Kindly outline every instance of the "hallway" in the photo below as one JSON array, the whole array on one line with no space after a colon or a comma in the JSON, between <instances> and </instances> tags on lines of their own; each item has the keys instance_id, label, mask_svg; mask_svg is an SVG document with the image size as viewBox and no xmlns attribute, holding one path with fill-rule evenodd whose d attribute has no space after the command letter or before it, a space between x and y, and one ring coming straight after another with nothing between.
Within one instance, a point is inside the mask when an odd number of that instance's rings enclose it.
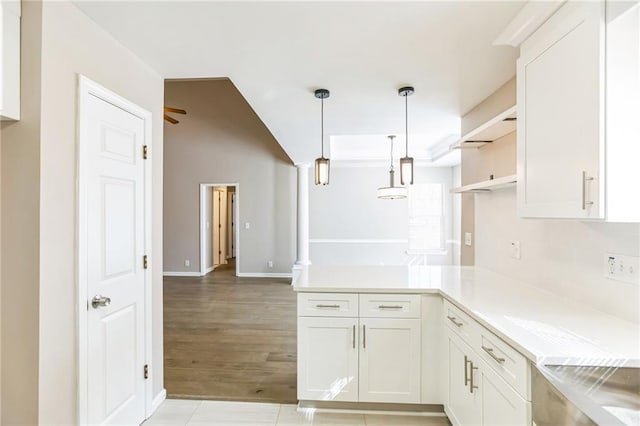
<instances>
[{"instance_id":1,"label":"hallway","mask_svg":"<svg viewBox=\"0 0 640 426\"><path fill-rule=\"evenodd\" d=\"M202 277L164 277L164 341L165 385L169 398L289 403L296 402L296 296L291 288L289 279L239 278L234 276L235 264L231 262Z\"/></svg>"}]
</instances>

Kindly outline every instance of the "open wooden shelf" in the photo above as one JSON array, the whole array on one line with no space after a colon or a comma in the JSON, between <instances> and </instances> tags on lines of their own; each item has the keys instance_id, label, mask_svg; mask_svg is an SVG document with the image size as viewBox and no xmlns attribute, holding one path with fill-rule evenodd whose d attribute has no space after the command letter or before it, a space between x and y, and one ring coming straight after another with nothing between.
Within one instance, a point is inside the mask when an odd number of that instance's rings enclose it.
<instances>
[{"instance_id":1,"label":"open wooden shelf","mask_svg":"<svg viewBox=\"0 0 640 426\"><path fill-rule=\"evenodd\" d=\"M449 149L479 148L500 138L516 130L517 106L514 105L466 134L462 136L462 138L451 145Z\"/></svg>"},{"instance_id":2,"label":"open wooden shelf","mask_svg":"<svg viewBox=\"0 0 640 426\"><path fill-rule=\"evenodd\" d=\"M488 192L502 189L514 186L517 182L517 177L515 174L494 179L454 188L450 189L450 193L477 193Z\"/></svg>"}]
</instances>

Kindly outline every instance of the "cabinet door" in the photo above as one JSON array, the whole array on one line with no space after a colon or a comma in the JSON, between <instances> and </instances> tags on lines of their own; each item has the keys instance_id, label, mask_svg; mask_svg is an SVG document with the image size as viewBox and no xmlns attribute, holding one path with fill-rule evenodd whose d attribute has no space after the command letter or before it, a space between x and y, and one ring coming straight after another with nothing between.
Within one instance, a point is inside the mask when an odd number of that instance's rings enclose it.
<instances>
[{"instance_id":1,"label":"cabinet door","mask_svg":"<svg viewBox=\"0 0 640 426\"><path fill-rule=\"evenodd\" d=\"M569 1L521 46L521 55L517 65L518 127L518 204L520 216L558 218L604 218L603 174L604 154L604 38L605 30L603 1L585 2Z\"/></svg>"},{"instance_id":2,"label":"cabinet door","mask_svg":"<svg viewBox=\"0 0 640 426\"><path fill-rule=\"evenodd\" d=\"M482 425L500 426L503 425L508 426L527 425L531 425L531 404L524 399L509 385L494 372L486 363L482 362L480 374L480 386L482 390Z\"/></svg>"},{"instance_id":3,"label":"cabinet door","mask_svg":"<svg viewBox=\"0 0 640 426\"><path fill-rule=\"evenodd\" d=\"M357 319L353 318L313 317L298 317L298 400L348 401L358 401L358 334Z\"/></svg>"},{"instance_id":4,"label":"cabinet door","mask_svg":"<svg viewBox=\"0 0 640 426\"><path fill-rule=\"evenodd\" d=\"M477 369L477 364L473 365L472 349L455 335L451 331L447 331L448 339L448 368L449 372L448 379L448 400L445 409L449 418L454 425L479 425L481 421L481 387L478 383L480 376ZM473 383L474 389L470 388Z\"/></svg>"},{"instance_id":5,"label":"cabinet door","mask_svg":"<svg viewBox=\"0 0 640 426\"><path fill-rule=\"evenodd\" d=\"M420 319L367 318L360 320L360 339L359 400L363 402L420 403L420 354L421 348Z\"/></svg>"}]
</instances>

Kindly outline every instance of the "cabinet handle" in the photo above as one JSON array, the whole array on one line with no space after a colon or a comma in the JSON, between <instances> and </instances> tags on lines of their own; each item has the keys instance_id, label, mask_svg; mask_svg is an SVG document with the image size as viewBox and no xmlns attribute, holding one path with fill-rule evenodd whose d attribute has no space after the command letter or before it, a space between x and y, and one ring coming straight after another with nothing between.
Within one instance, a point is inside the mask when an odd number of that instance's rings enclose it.
<instances>
[{"instance_id":1,"label":"cabinet handle","mask_svg":"<svg viewBox=\"0 0 640 426\"><path fill-rule=\"evenodd\" d=\"M448 319L458 327L462 327L463 325L463 323L459 322L456 321L456 317L448 316L447 317Z\"/></svg>"},{"instance_id":2,"label":"cabinet handle","mask_svg":"<svg viewBox=\"0 0 640 426\"><path fill-rule=\"evenodd\" d=\"M378 309L400 309L404 308L402 306L394 305L380 305L379 304Z\"/></svg>"},{"instance_id":3,"label":"cabinet handle","mask_svg":"<svg viewBox=\"0 0 640 426\"><path fill-rule=\"evenodd\" d=\"M336 309L340 308L340 305L335 304L331 305L325 304L316 304L316 308L332 308Z\"/></svg>"},{"instance_id":4,"label":"cabinet handle","mask_svg":"<svg viewBox=\"0 0 640 426\"><path fill-rule=\"evenodd\" d=\"M480 347L486 352L486 353L490 355L492 359L496 361L498 364L502 364L505 362L505 358L501 358L495 355L494 353L494 349L483 346Z\"/></svg>"},{"instance_id":5,"label":"cabinet handle","mask_svg":"<svg viewBox=\"0 0 640 426\"><path fill-rule=\"evenodd\" d=\"M363 325L363 349L366 348L366 327L367 326Z\"/></svg>"},{"instance_id":6,"label":"cabinet handle","mask_svg":"<svg viewBox=\"0 0 640 426\"><path fill-rule=\"evenodd\" d=\"M464 359L464 386L467 386L469 382L467 366L470 361L469 361L467 356L465 354Z\"/></svg>"},{"instance_id":7,"label":"cabinet handle","mask_svg":"<svg viewBox=\"0 0 640 426\"><path fill-rule=\"evenodd\" d=\"M586 171L582 171L582 210L586 210L587 206L591 206L595 203L592 201L588 201L586 200L587 196L587 182L593 181L595 179L592 177L588 177L586 173Z\"/></svg>"},{"instance_id":8,"label":"cabinet handle","mask_svg":"<svg viewBox=\"0 0 640 426\"><path fill-rule=\"evenodd\" d=\"M352 348L355 349L356 341L355 343L356 339L355 335L356 329L355 331L356 327L357 326L353 325L352 332Z\"/></svg>"},{"instance_id":9,"label":"cabinet handle","mask_svg":"<svg viewBox=\"0 0 640 426\"><path fill-rule=\"evenodd\" d=\"M474 366L472 361L470 361L470 370L469 375L470 389L470 393L473 393L473 390L478 388L478 386L474 385L474 379L473 381L474 374L474 370L476 370L479 368Z\"/></svg>"}]
</instances>

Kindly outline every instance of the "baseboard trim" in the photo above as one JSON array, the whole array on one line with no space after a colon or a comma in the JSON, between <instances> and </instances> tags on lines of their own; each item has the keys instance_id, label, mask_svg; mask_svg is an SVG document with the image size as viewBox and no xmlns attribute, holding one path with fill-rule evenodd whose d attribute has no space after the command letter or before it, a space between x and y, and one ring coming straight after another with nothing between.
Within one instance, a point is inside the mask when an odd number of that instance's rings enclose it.
<instances>
[{"instance_id":1,"label":"baseboard trim","mask_svg":"<svg viewBox=\"0 0 640 426\"><path fill-rule=\"evenodd\" d=\"M443 417L445 414L443 405L437 404L411 404L389 403L370 403L348 402L316 401L300 400L298 404L298 410L312 408L318 412L335 413L379 414L388 415L407 415L431 417Z\"/></svg>"},{"instance_id":2,"label":"baseboard trim","mask_svg":"<svg viewBox=\"0 0 640 426\"><path fill-rule=\"evenodd\" d=\"M215 266L211 266L211 267L206 268L205 274L203 275L205 275L209 273L215 269Z\"/></svg>"},{"instance_id":3,"label":"baseboard trim","mask_svg":"<svg viewBox=\"0 0 640 426\"><path fill-rule=\"evenodd\" d=\"M151 415L154 413L165 400L167 395L166 389L164 387L154 398L152 402L151 411Z\"/></svg>"},{"instance_id":4,"label":"baseboard trim","mask_svg":"<svg viewBox=\"0 0 640 426\"><path fill-rule=\"evenodd\" d=\"M192 272L188 271L180 272L164 271L162 276L169 276L182 277L180 276L187 277L199 277L201 276L200 272Z\"/></svg>"},{"instance_id":5,"label":"baseboard trim","mask_svg":"<svg viewBox=\"0 0 640 426\"><path fill-rule=\"evenodd\" d=\"M241 272L237 274L238 277L255 278L292 278L292 273L255 273Z\"/></svg>"}]
</instances>

